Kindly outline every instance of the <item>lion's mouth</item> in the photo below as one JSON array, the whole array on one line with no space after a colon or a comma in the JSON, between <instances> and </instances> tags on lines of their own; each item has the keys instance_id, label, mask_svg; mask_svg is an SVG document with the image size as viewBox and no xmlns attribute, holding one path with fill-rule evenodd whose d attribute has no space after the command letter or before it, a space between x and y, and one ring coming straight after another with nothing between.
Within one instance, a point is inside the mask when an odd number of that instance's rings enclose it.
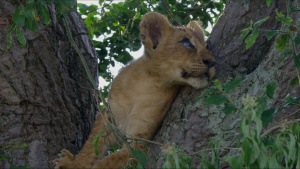
<instances>
[{"instance_id":1,"label":"lion's mouth","mask_svg":"<svg viewBox=\"0 0 300 169\"><path fill-rule=\"evenodd\" d=\"M182 76L184 78L195 77L193 78L202 77L209 78L209 71L208 71L204 73L200 74L197 72L195 72L189 73L184 70L183 69Z\"/></svg>"},{"instance_id":2,"label":"lion's mouth","mask_svg":"<svg viewBox=\"0 0 300 169\"><path fill-rule=\"evenodd\" d=\"M200 75L200 77L209 77L209 73L207 72L205 73Z\"/></svg>"}]
</instances>

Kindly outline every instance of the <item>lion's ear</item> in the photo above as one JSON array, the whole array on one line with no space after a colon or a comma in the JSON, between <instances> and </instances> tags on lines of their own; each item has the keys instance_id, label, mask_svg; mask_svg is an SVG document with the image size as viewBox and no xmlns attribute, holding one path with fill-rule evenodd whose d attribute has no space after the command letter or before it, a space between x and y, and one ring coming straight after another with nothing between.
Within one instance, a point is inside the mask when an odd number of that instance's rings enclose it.
<instances>
[{"instance_id":1,"label":"lion's ear","mask_svg":"<svg viewBox=\"0 0 300 169\"><path fill-rule=\"evenodd\" d=\"M160 14L155 12L151 12L144 15L141 22L140 23L140 36L142 41L144 45L146 50L154 50L162 43L163 39L166 35L170 28L172 28L172 25L168 22L167 18Z\"/></svg>"},{"instance_id":2,"label":"lion's ear","mask_svg":"<svg viewBox=\"0 0 300 169\"><path fill-rule=\"evenodd\" d=\"M204 46L206 46L205 37L204 31L203 31L202 27L201 27L199 22L197 21L191 21L187 26L187 28L191 29L195 32L200 36L201 41L200 43Z\"/></svg>"}]
</instances>

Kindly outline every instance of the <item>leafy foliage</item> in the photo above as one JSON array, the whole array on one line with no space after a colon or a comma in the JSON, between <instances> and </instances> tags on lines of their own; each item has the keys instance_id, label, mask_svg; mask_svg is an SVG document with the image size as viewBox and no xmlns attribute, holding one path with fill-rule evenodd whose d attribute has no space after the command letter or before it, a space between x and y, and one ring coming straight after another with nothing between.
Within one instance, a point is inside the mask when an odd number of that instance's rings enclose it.
<instances>
[{"instance_id":1,"label":"leafy foliage","mask_svg":"<svg viewBox=\"0 0 300 169\"><path fill-rule=\"evenodd\" d=\"M223 95L216 94L215 90L210 90L214 94L206 97L204 104L208 102L212 105L220 105L219 101L215 102L211 101L211 96L216 97L225 97L223 102L225 105L222 111L227 115L234 111L240 110L243 118L240 123L240 141L235 145L241 145L241 156L237 157L227 156L226 160L229 164L231 168L243 168L244 165L247 168L291 168L296 165L300 166L299 157L300 159L300 126L295 123L285 122L287 124L282 124L282 130L277 134L268 137L268 139L272 141L265 141L262 132L263 127L267 127L279 110L281 109L299 104L299 98L293 98L288 94L284 99L280 100L282 104L278 107L265 110L267 105L267 97L256 98L247 94L246 97L242 98L242 106L235 105L231 102L227 102L231 100ZM220 160L215 163L215 154L212 154L211 160L208 160L207 155L203 152L201 152L202 161L199 167L202 168L218 168ZM276 83L273 82L267 85L265 93L271 100L273 98L276 87ZM222 85L217 82L215 82L216 87L219 91L220 94L225 94L224 86L228 86L228 84L232 84L241 80L236 79L231 82ZM212 147L212 153L216 153L219 147Z\"/></svg>"},{"instance_id":2,"label":"leafy foliage","mask_svg":"<svg viewBox=\"0 0 300 169\"><path fill-rule=\"evenodd\" d=\"M116 63L126 64L133 59L129 52L139 50L141 47L141 43L139 37L139 22L144 14L151 11L156 11L161 13L168 17L171 22L172 23L177 26L177 23L181 25L185 25L192 20L201 20L205 29L208 25L208 23L214 24L218 19L224 7L226 0L222 0L219 2L203 0L191 1L185 0L179 1L171 0L165 1L167 8L162 1L154 0L148 1L126 0L124 2L114 3L110 1L99 0L100 9L95 5L88 6L84 4L78 4L78 10L87 26L97 52L99 57L99 67L98 65L99 75L109 82L112 80L112 75L108 68L114 67ZM175 20L173 21L168 13L168 10Z\"/></svg>"},{"instance_id":3,"label":"leafy foliage","mask_svg":"<svg viewBox=\"0 0 300 169\"><path fill-rule=\"evenodd\" d=\"M6 53L6 52L10 47L12 42L12 38L11 34L16 28L16 32L17 38L20 43L22 47L26 46L26 39L23 33L22 29L23 25L25 28L34 32L37 32L39 29L39 24L40 20L41 20L43 24L48 25L51 23L51 20L48 8L47 7L47 3L53 3L49 0L41 0L37 1L33 0L27 0L27 2L23 4L22 2L14 12L12 18L13 18L12 23L7 35L7 45L6 49L2 54ZM57 9L57 16L60 16L71 10L66 6L74 5L76 4L76 0L55 0L55 4Z\"/></svg>"},{"instance_id":4,"label":"leafy foliage","mask_svg":"<svg viewBox=\"0 0 300 169\"><path fill-rule=\"evenodd\" d=\"M25 143L15 142L13 142L1 148L3 150L9 151L10 153L10 155L0 154L0 161L3 160L4 160L8 159L10 163L10 169L29 169L29 167L27 166L14 165L14 153L16 150L23 149L27 148L27 144Z\"/></svg>"},{"instance_id":5,"label":"leafy foliage","mask_svg":"<svg viewBox=\"0 0 300 169\"><path fill-rule=\"evenodd\" d=\"M299 11L299 7L295 6L289 6L289 1L287 0L287 15L284 14L276 10L276 15L275 17L277 21L286 26L287 31L277 30L263 30L259 29L262 23L263 23L271 17L268 16L266 17L257 21L254 25L252 20L250 20L248 28L243 29L240 38L245 38L246 48L247 49L248 49L254 44L256 39L259 37L259 33L262 31L267 31L267 39L269 40L279 33L280 33L280 37L276 39L276 48L279 52L283 52L284 58L291 54L293 55L294 59L295 66L297 70L298 77L290 83L292 84L290 85L296 84L300 82L299 76L300 76L299 72L300 70L300 53L297 53L296 45L300 45L300 36L298 30L298 28L292 25L292 23L293 19L290 17L291 13ZM272 0L266 0L266 1L267 6L271 6ZM249 36L247 35L251 32Z\"/></svg>"}]
</instances>

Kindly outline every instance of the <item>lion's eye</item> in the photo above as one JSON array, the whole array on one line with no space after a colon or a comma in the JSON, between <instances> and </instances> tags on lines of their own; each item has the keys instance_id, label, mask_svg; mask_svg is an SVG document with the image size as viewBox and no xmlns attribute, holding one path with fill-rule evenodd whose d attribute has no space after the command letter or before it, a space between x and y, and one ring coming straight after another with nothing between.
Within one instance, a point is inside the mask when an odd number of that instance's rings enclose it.
<instances>
[{"instance_id":1,"label":"lion's eye","mask_svg":"<svg viewBox=\"0 0 300 169\"><path fill-rule=\"evenodd\" d=\"M185 38L179 42L181 43L186 47L194 48L194 45L190 42L188 38Z\"/></svg>"}]
</instances>

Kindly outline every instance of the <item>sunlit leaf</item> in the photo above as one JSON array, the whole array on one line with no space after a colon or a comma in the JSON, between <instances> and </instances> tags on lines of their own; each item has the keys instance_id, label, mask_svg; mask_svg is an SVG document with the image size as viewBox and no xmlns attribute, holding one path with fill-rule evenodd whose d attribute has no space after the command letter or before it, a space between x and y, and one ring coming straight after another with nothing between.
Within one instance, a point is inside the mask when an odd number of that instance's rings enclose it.
<instances>
[{"instance_id":1,"label":"sunlit leaf","mask_svg":"<svg viewBox=\"0 0 300 169\"><path fill-rule=\"evenodd\" d=\"M269 8L270 4L271 6L272 0L266 0L266 3Z\"/></svg>"}]
</instances>

